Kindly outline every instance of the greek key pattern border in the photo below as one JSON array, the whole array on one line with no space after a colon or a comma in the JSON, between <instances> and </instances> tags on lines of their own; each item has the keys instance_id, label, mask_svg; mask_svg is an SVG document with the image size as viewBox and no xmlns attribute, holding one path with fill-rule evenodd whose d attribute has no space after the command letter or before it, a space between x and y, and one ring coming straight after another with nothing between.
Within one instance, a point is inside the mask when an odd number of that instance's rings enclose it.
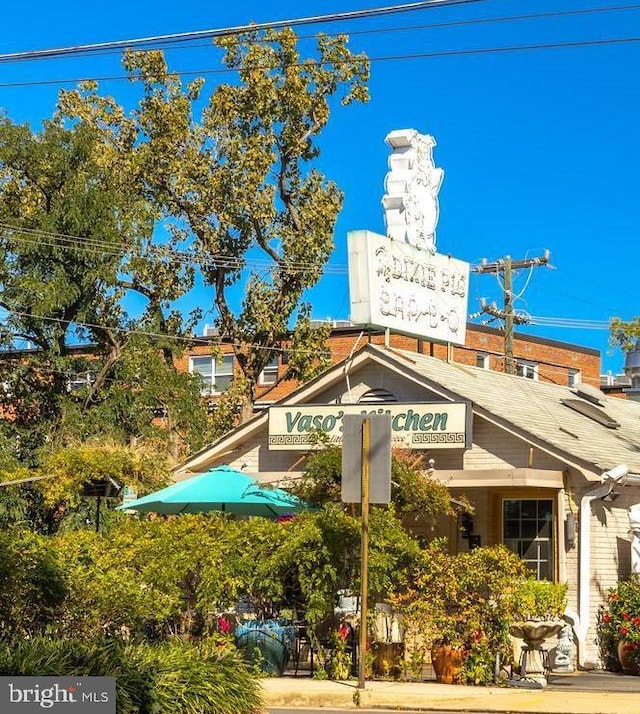
<instances>
[{"instance_id":1,"label":"greek key pattern border","mask_svg":"<svg viewBox=\"0 0 640 714\"><path fill-rule=\"evenodd\" d=\"M312 442L310 434L287 434L285 435L269 435L269 446L290 445L309 446Z\"/></svg>"},{"instance_id":2,"label":"greek key pattern border","mask_svg":"<svg viewBox=\"0 0 640 714\"><path fill-rule=\"evenodd\" d=\"M417 433L412 435L412 444L465 444L465 433Z\"/></svg>"}]
</instances>

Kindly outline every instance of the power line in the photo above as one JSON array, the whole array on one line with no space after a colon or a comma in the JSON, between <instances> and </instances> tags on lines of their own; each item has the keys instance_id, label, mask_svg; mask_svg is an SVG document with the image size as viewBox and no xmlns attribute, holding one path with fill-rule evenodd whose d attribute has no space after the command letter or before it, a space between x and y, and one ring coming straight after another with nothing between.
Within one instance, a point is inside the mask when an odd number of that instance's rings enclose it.
<instances>
[{"instance_id":1,"label":"power line","mask_svg":"<svg viewBox=\"0 0 640 714\"><path fill-rule=\"evenodd\" d=\"M194 346L203 345L209 347L227 345L233 347L250 347L278 353L299 354L308 354L308 350L296 349L289 347L268 347L251 343L236 343L221 340L217 341L202 337L186 337L133 329L94 325L85 322L62 320L63 319L36 315L20 311L12 311L5 308L6 312L42 320L89 327L101 327L107 329L119 330L126 333L156 338L169 339L186 342ZM559 375L566 376L568 367L542 362L537 363L543 366L545 372L557 373ZM335 361L350 354L350 350L331 349L330 343L325 346ZM51 368L47 371L65 376L70 376L67 372ZM497 359L506 360L506 356L497 352L490 352ZM462 349L474 352L479 350L465 345ZM122 381L111 377L107 379L115 383ZM539 377L553 381L551 378L539 374ZM7 353L0 350L0 359ZM87 348L93 346L88 343ZM525 339L519 335L520 340Z\"/></svg>"},{"instance_id":2,"label":"power line","mask_svg":"<svg viewBox=\"0 0 640 714\"><path fill-rule=\"evenodd\" d=\"M535 316L529 316L529 324L542 326L568 328L598 330L610 330L610 321L574 318Z\"/></svg>"},{"instance_id":3,"label":"power line","mask_svg":"<svg viewBox=\"0 0 640 714\"><path fill-rule=\"evenodd\" d=\"M488 24L494 24L545 19L555 19L574 16L596 15L614 12L631 11L640 9L640 3L629 5L617 5L602 7L579 8L574 10L544 12L449 21L445 22L363 29L364 30L345 30L349 37L419 31L433 29L442 29L464 27ZM155 42L154 49L187 50L195 48L212 47L210 42L199 42L187 38L182 40L165 44ZM86 56L98 56L117 55L121 54L121 50L104 49L99 51L92 52ZM316 39L320 33L314 33L305 35L298 35L298 40ZM59 56L58 59L75 58L83 55ZM250 42L257 43L266 42L261 37ZM340 33L323 33L329 36L336 36Z\"/></svg>"},{"instance_id":4,"label":"power line","mask_svg":"<svg viewBox=\"0 0 640 714\"><path fill-rule=\"evenodd\" d=\"M174 340L196 345L196 344L210 346L214 344L220 345L225 344L238 347L247 346L274 351L291 352L288 348L267 347L251 343L235 343L221 339L217 341L205 337L173 335L168 333L161 333L131 328L52 317L11 309L5 306L0 309L9 314L43 321L89 328L109 330L134 335L139 335L154 338ZM529 324L544 326L569 327L580 329L591 329L598 330L609 329L610 322L603 321L535 316L529 316Z\"/></svg>"},{"instance_id":5,"label":"power line","mask_svg":"<svg viewBox=\"0 0 640 714\"><path fill-rule=\"evenodd\" d=\"M463 20L459 20L436 23L361 30L347 30L349 37L366 35L391 33L409 31L418 31L428 29L438 29L502 23L543 19L556 19L562 17L589 15L596 15L605 13L640 9L640 3L631 5L617 5L593 8L581 8L573 10L569 10L501 16ZM300 39L310 39L312 35L298 37Z\"/></svg>"},{"instance_id":6,"label":"power line","mask_svg":"<svg viewBox=\"0 0 640 714\"><path fill-rule=\"evenodd\" d=\"M594 40L584 40L496 47L474 48L458 50L446 50L423 53L417 53L367 57L369 63L381 62L410 61L426 59L495 54L569 48L599 47L632 44L640 43L640 37L623 37L619 38L605 38ZM43 80L36 80L0 83L0 89L53 85L76 84L91 81L100 82L127 81L132 78L128 75L105 75ZM217 68L215 69L200 69L177 71L171 71L169 75L184 77L225 74L239 71L232 68ZM325 63L314 61L308 61L304 63L293 63L287 66L294 67L307 68L313 66L321 66ZM335 61L330 64L349 64L360 60L356 57L341 62ZM274 65L267 65L254 68L267 70L278 68Z\"/></svg>"},{"instance_id":7,"label":"power line","mask_svg":"<svg viewBox=\"0 0 640 714\"><path fill-rule=\"evenodd\" d=\"M8 238L34 246L45 245L56 249L85 252L93 254L121 255L126 249L108 242L77 236L25 228L0 222L0 231L4 230L24 232L33 237L15 235L7 236ZM234 260L234 256L221 254L207 254L203 252L173 250L160 246L149 246L150 250L159 252L156 260L160 261L165 257L175 257L178 261L196 267L205 263L205 259L215 259L229 263ZM527 315L523 323L534 324L541 326L563 326L580 329L608 329L608 322L604 320L588 320L535 316ZM327 263L322 271L326 275L345 275L348 271L347 264ZM266 269L273 264L266 259L257 259L246 258L243 263L246 268ZM291 269L303 271L316 266L311 262L297 262L291 264ZM471 268L474 273L481 273L484 266L481 263ZM60 239L67 242L60 243L44 239ZM139 253L134 253L135 257L150 258ZM525 266L530 268L528 282L531 276L533 266ZM484 272L494 272L493 268ZM475 314L471 319L480 316ZM592 281L595 286L600 284ZM518 298L522 292L514 297Z\"/></svg>"},{"instance_id":8,"label":"power line","mask_svg":"<svg viewBox=\"0 0 640 714\"><path fill-rule=\"evenodd\" d=\"M138 335L158 339L167 339L194 345L216 346L227 345L240 348L248 347L270 351L292 353L290 348L270 347L258 344L233 342L222 339L214 340L204 337L174 335L118 326L95 323L70 319L66 319L34 314L24 311L16 310L3 306L1 310L9 314L58 324L71 325L92 329L109 330L128 335ZM309 351L300 349L293 352L305 354Z\"/></svg>"},{"instance_id":9,"label":"power line","mask_svg":"<svg viewBox=\"0 0 640 714\"><path fill-rule=\"evenodd\" d=\"M151 258L161 263L164 259L171 259L189 266L214 267L222 267L239 270L245 267L253 267L257 269L268 270L276 267L274 262L268 259L252 258L241 258L232 255L172 249L162 245L149 245L147 250L153 255L149 256L139 252L133 252L129 246L88 238L19 227L10 224L0 223L0 231L9 231L11 235L5 232L4 236L8 239L37 247L43 245L56 249L84 252L90 254L120 256L127 254L147 260ZM305 272L317 266L314 262L294 261L286 264L286 270ZM327 264L322 271L326 274L347 274L347 265ZM27 235L13 235L14 231Z\"/></svg>"},{"instance_id":10,"label":"power line","mask_svg":"<svg viewBox=\"0 0 640 714\"><path fill-rule=\"evenodd\" d=\"M181 42L193 39L221 37L244 34L257 31L326 23L384 16L447 6L463 5L488 1L486 0L422 0L424 1L355 11L351 11L269 22L248 24L230 27L152 36L57 48L0 54L0 63L50 58L97 52L114 49L123 49L160 43Z\"/></svg>"},{"instance_id":11,"label":"power line","mask_svg":"<svg viewBox=\"0 0 640 714\"><path fill-rule=\"evenodd\" d=\"M8 239L35 246L44 245L55 249L85 252L91 254L121 255L127 252L136 257L161 261L165 258L171 257L184 264L196 267L200 265L213 265L215 260L231 265L235 260L240 267L267 269L274 265L269 259L247 258L242 261L235 256L227 254L215 254L202 251L172 249L162 245L148 246L150 253L158 253L157 257L144 255L139 252L132 252L130 248L100 239L83 237L75 235L27 228L12 224L0 222L0 232L5 231L4 235ZM323 275L345 275L348 271L348 265L339 263L327 263L323 270ZM290 269L302 271L316 267L316 263L312 262L297 261L290 264ZM573 276L597 286L605 285L573 273ZM472 272L481 273L482 262L472 266ZM552 288L546 288L563 295L574 297L565 292ZM601 307L601 303L585 301L584 302ZM25 233L25 237L12 232ZM527 284L532 274L531 266ZM521 297L523 290L514 299Z\"/></svg>"}]
</instances>

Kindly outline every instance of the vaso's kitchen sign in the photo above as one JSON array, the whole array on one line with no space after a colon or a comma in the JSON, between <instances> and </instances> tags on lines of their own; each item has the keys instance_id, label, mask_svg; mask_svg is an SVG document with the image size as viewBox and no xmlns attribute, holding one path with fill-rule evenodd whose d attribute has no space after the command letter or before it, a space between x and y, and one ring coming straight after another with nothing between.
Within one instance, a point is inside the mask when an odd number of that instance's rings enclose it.
<instances>
[{"instance_id":1,"label":"vaso's kitchen sign","mask_svg":"<svg viewBox=\"0 0 640 714\"><path fill-rule=\"evenodd\" d=\"M303 450L321 448L327 442L337 445L342 445L342 419L345 414L391 414L392 446L399 448L422 449L460 449L469 448L471 443L471 411L467 402L440 402L436 403L386 404L382 406L364 405L302 405L275 407L269 408L269 450Z\"/></svg>"}]
</instances>

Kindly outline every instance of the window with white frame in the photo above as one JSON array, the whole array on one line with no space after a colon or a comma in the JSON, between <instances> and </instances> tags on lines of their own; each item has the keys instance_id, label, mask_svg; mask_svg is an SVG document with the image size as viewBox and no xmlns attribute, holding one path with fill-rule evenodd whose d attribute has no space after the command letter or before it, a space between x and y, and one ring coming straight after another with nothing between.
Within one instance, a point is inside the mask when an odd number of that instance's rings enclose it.
<instances>
[{"instance_id":1,"label":"window with white frame","mask_svg":"<svg viewBox=\"0 0 640 714\"><path fill-rule=\"evenodd\" d=\"M516 361L516 374L523 377L537 381L538 379L538 365L537 363L520 360Z\"/></svg>"},{"instance_id":2,"label":"window with white frame","mask_svg":"<svg viewBox=\"0 0 640 714\"><path fill-rule=\"evenodd\" d=\"M577 384L581 382L581 374L580 370L576 369L568 369L568 386L572 388L576 386Z\"/></svg>"},{"instance_id":3,"label":"window with white frame","mask_svg":"<svg viewBox=\"0 0 640 714\"><path fill-rule=\"evenodd\" d=\"M220 358L216 358L211 356L199 356L191 357L189 371L194 374L199 376L202 382L201 393L204 396L219 394L226 390L230 386L233 376L233 355L225 355Z\"/></svg>"},{"instance_id":4,"label":"window with white frame","mask_svg":"<svg viewBox=\"0 0 640 714\"><path fill-rule=\"evenodd\" d=\"M271 385L275 384L278 378L279 360L276 354L265 366L259 376L259 384L263 386Z\"/></svg>"},{"instance_id":5,"label":"window with white frame","mask_svg":"<svg viewBox=\"0 0 640 714\"><path fill-rule=\"evenodd\" d=\"M483 369L489 369L489 356L487 353L479 352L476 355L476 366Z\"/></svg>"},{"instance_id":6,"label":"window with white frame","mask_svg":"<svg viewBox=\"0 0 640 714\"><path fill-rule=\"evenodd\" d=\"M521 557L539 580L553 580L553 499L503 499L503 542L505 546Z\"/></svg>"}]
</instances>

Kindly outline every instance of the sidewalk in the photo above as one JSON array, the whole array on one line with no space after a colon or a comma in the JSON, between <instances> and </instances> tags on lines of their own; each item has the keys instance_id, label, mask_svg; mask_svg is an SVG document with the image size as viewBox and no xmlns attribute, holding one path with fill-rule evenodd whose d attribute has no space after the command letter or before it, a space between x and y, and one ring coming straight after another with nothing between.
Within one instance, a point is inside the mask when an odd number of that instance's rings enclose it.
<instances>
[{"instance_id":1,"label":"sidewalk","mask_svg":"<svg viewBox=\"0 0 640 714\"><path fill-rule=\"evenodd\" d=\"M265 708L289 707L306 708L318 711L329 708L357 708L358 700L360 708L377 708L433 710L474 712L517 712L541 714L638 714L640 710L640 678L609 679L606 674L594 675L590 673L576 673L568 677L562 677L557 686L552 685L545 690L537 690L500 687L474 687L440 684L432 681L420 683L381 681L367 681L364 690L358 690L356 680L346 682L320 681L307 677L282 677L262 680ZM598 686L601 680L603 689L594 689L589 687ZM584 678L584 688L580 685Z\"/></svg>"}]
</instances>

